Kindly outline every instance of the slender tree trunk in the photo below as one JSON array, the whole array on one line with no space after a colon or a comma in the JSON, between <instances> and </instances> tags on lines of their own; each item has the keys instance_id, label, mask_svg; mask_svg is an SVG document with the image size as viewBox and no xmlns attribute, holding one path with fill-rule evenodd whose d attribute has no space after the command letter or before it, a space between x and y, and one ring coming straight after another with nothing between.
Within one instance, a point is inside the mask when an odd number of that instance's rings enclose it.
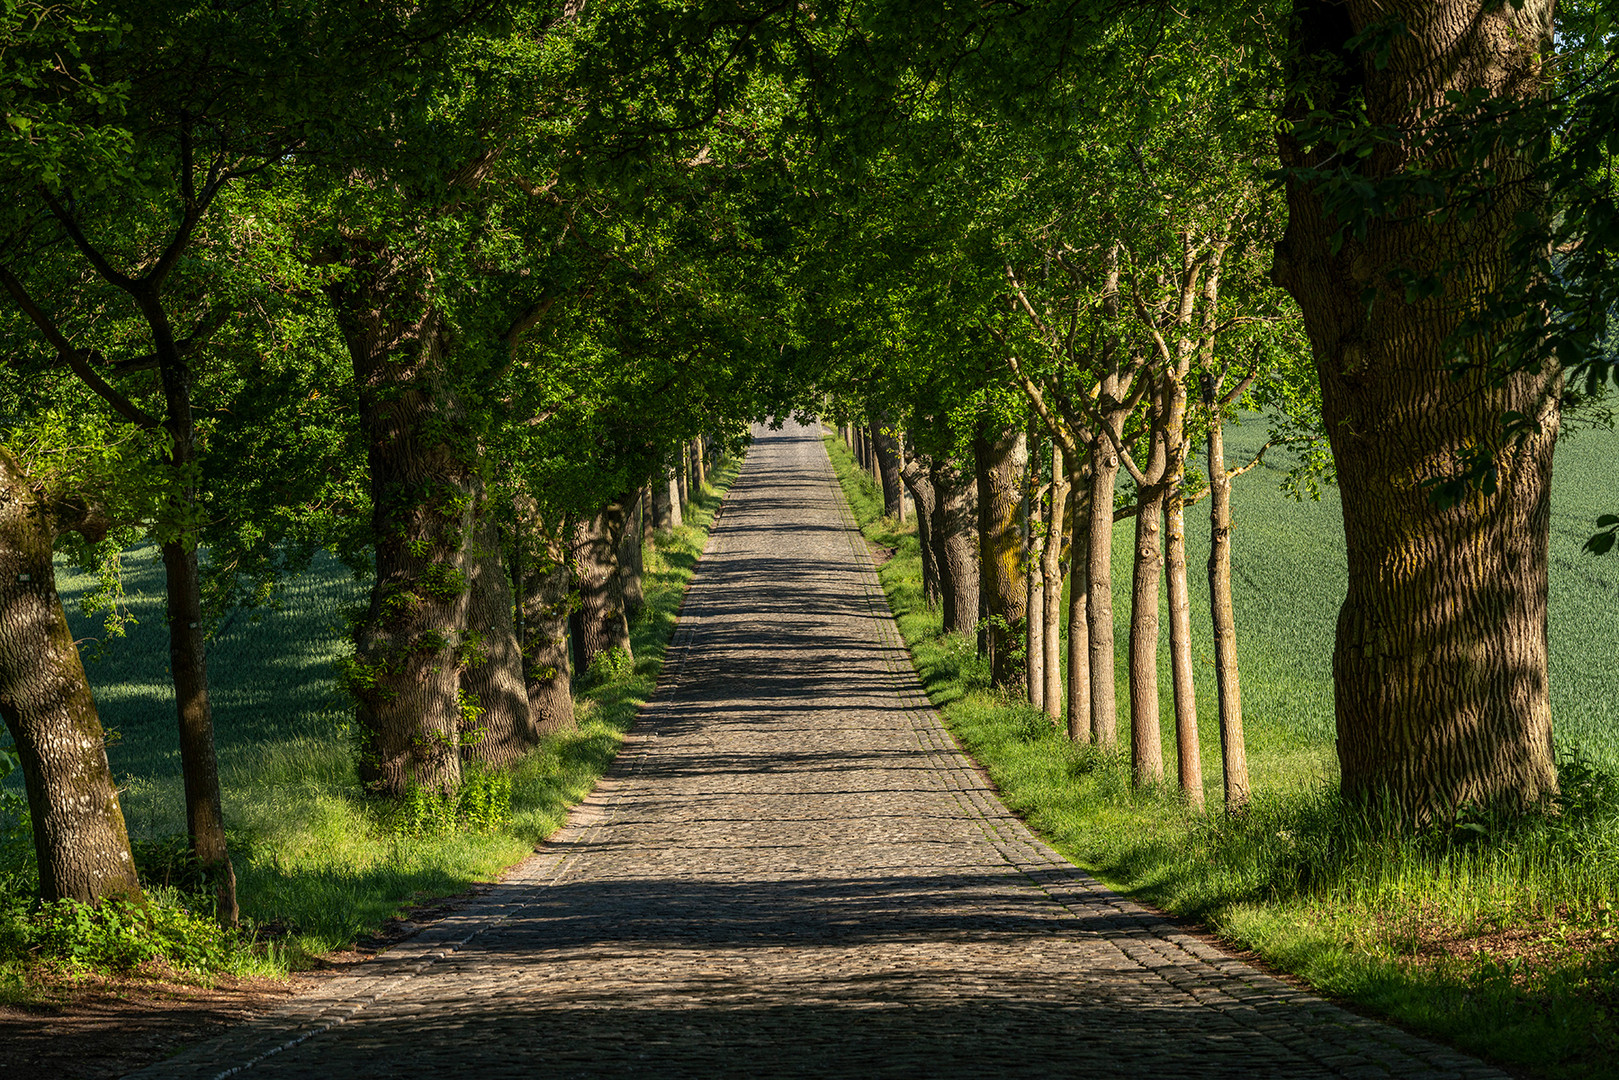
<instances>
[{"instance_id":1,"label":"slender tree trunk","mask_svg":"<svg viewBox=\"0 0 1619 1080\"><path fill-rule=\"evenodd\" d=\"M917 532L921 553L924 602L931 608L938 606L941 600L940 559L933 521L937 504L937 497L930 478L931 470L924 458L912 457L905 464L900 476L916 504Z\"/></svg>"},{"instance_id":2,"label":"slender tree trunk","mask_svg":"<svg viewBox=\"0 0 1619 1080\"><path fill-rule=\"evenodd\" d=\"M571 687L568 632L570 581L565 546L540 519L532 500L521 499L516 517L519 534L515 549L524 553L518 598L521 615L524 686L534 738L576 726Z\"/></svg>"},{"instance_id":3,"label":"slender tree trunk","mask_svg":"<svg viewBox=\"0 0 1619 1080\"><path fill-rule=\"evenodd\" d=\"M989 623L987 644L994 686L1010 693L1023 694L1024 673L1017 654L1027 614L1019 522L1021 483L1028 451L1022 429L990 430L981 426L974 440L978 490L980 573L980 595Z\"/></svg>"},{"instance_id":4,"label":"slender tree trunk","mask_svg":"<svg viewBox=\"0 0 1619 1080\"><path fill-rule=\"evenodd\" d=\"M1117 719L1112 564L1114 494L1121 463L1116 450L1105 434L1099 434L1091 449L1087 574L1088 591L1087 616L1091 682L1092 738L1097 745L1111 749L1117 742Z\"/></svg>"},{"instance_id":5,"label":"slender tree trunk","mask_svg":"<svg viewBox=\"0 0 1619 1080\"><path fill-rule=\"evenodd\" d=\"M1041 697L1046 713L1055 722L1062 720L1063 692L1060 663L1063 577L1061 556L1068 494L1063 452L1060 446L1053 444L1053 452L1050 494L1048 498L1042 558L1044 640L1043 667L1044 689Z\"/></svg>"},{"instance_id":6,"label":"slender tree trunk","mask_svg":"<svg viewBox=\"0 0 1619 1080\"><path fill-rule=\"evenodd\" d=\"M1045 712L1044 692L1045 688L1044 670L1046 653L1044 607L1044 537L1041 531L1043 500L1040 481L1040 452L1039 431L1032 422L1025 437L1029 452L1025 470L1021 516L1023 546L1022 557L1025 587L1025 653L1024 676L1026 697L1031 707L1038 711Z\"/></svg>"},{"instance_id":7,"label":"slender tree trunk","mask_svg":"<svg viewBox=\"0 0 1619 1080\"><path fill-rule=\"evenodd\" d=\"M1276 253L1275 278L1298 300L1322 387L1322 416L1333 450L1343 507L1348 583L1334 650L1335 709L1343 790L1352 799L1387 801L1411 824L1450 819L1463 803L1528 807L1556 792L1547 673L1547 596L1550 476L1562 386L1554 364L1504 375L1478 369L1456 376L1449 338L1462 315L1482 309L1484 293L1502 280L1514 218L1542 210L1523 152L1505 145L1488 162L1489 204L1475 214L1394 211L1346 234L1311 181L1288 179L1289 225ZM1372 181L1448 163L1443 129L1430 144L1425 111L1478 89L1508 101L1542 93L1542 56L1552 49L1552 0L1490 6L1475 0L1350 0L1345 4L1308 0L1295 5L1293 29L1298 85L1322 86L1340 96L1292 97L1288 110L1367 108L1367 123L1410 134L1386 141L1352 166ZM1435 504L1428 481L1461 472L1474 451L1487 454L1493 486L1444 507ZM1330 139L1307 147L1283 131L1279 148L1284 166L1310 168L1346 159ZM1356 48L1350 41L1395 20L1405 29L1389 49ZM1406 281L1412 272L1441 275L1443 292L1408 303ZM1503 420L1515 413L1538 425L1520 440L1503 438ZM1470 355L1490 356L1491 342L1474 342ZM1331 63L1331 80L1311 77Z\"/></svg>"},{"instance_id":8,"label":"slender tree trunk","mask_svg":"<svg viewBox=\"0 0 1619 1080\"><path fill-rule=\"evenodd\" d=\"M1181 790L1189 804L1200 810L1204 805L1204 798L1194 684L1189 591L1187 573L1185 531L1184 477L1182 471L1183 451L1176 464L1176 475L1169 477L1164 506L1164 534L1165 572L1170 623L1170 640L1173 692L1176 722L1178 777Z\"/></svg>"},{"instance_id":9,"label":"slender tree trunk","mask_svg":"<svg viewBox=\"0 0 1619 1080\"><path fill-rule=\"evenodd\" d=\"M536 743L524 680L522 652L514 617L514 602L504 560L499 522L486 503L471 528L466 559L468 594L466 639L477 643L460 674L461 689L481 711L470 732L464 728L459 739L462 758L489 766L504 766L523 756Z\"/></svg>"},{"instance_id":10,"label":"slender tree trunk","mask_svg":"<svg viewBox=\"0 0 1619 1080\"><path fill-rule=\"evenodd\" d=\"M77 648L57 594L52 552L55 535L64 526L85 531L98 540L105 527L92 527L82 512L67 522L37 498L27 478L10 454L0 449L0 715L12 737L23 772L38 863L41 895L46 902L67 897L91 904L109 896L140 900L141 894L126 828L105 750L105 735Z\"/></svg>"},{"instance_id":11,"label":"slender tree trunk","mask_svg":"<svg viewBox=\"0 0 1619 1080\"><path fill-rule=\"evenodd\" d=\"M194 526L189 526L161 547L165 569L171 676L174 687L188 830L193 852L214 891L217 919L228 926L239 921L235 877L225 833L208 683L199 571ZM135 297L152 331L166 407L165 428L171 438L169 464L175 477L191 477L197 461L192 402L193 372L176 344L164 308L156 296L146 292ZM175 521L191 522L198 514L196 483L186 478L169 497Z\"/></svg>"},{"instance_id":12,"label":"slender tree trunk","mask_svg":"<svg viewBox=\"0 0 1619 1080\"><path fill-rule=\"evenodd\" d=\"M690 505L693 492L690 482L689 456L682 445L675 471L674 480L678 494L677 505L678 509L674 515L677 525L683 522L683 513Z\"/></svg>"},{"instance_id":13,"label":"slender tree trunk","mask_svg":"<svg viewBox=\"0 0 1619 1080\"><path fill-rule=\"evenodd\" d=\"M1162 537L1163 511L1166 494L1164 479L1168 456L1159 425L1154 423L1145 484L1138 487L1133 568L1129 649L1129 672L1131 716L1132 775L1135 785L1154 783L1163 779L1157 652L1159 643L1159 600L1163 558Z\"/></svg>"},{"instance_id":14,"label":"slender tree trunk","mask_svg":"<svg viewBox=\"0 0 1619 1080\"><path fill-rule=\"evenodd\" d=\"M1210 414L1207 439L1207 451L1210 488L1210 550L1208 568L1217 696L1219 711L1225 810L1230 815L1244 812L1249 802L1250 791L1245 750L1231 573L1231 544L1232 516L1230 498L1232 478L1226 470L1221 417L1215 407L1217 390L1205 383L1205 402Z\"/></svg>"},{"instance_id":15,"label":"slender tree trunk","mask_svg":"<svg viewBox=\"0 0 1619 1080\"><path fill-rule=\"evenodd\" d=\"M1068 736L1073 741L1088 741L1093 737L1092 720L1089 625L1088 618L1089 580L1089 530L1091 519L1089 503L1089 472L1084 462L1069 462L1069 485L1076 498L1073 512L1074 534L1070 540L1069 600L1068 607Z\"/></svg>"},{"instance_id":16,"label":"slender tree trunk","mask_svg":"<svg viewBox=\"0 0 1619 1080\"><path fill-rule=\"evenodd\" d=\"M936 459L930 462L929 475L935 495L933 531L939 555L939 578L942 612L942 628L944 633L973 633L978 616L979 604L979 558L976 546L976 514L972 497L972 488L957 464L946 460Z\"/></svg>"},{"instance_id":17,"label":"slender tree trunk","mask_svg":"<svg viewBox=\"0 0 1619 1080\"><path fill-rule=\"evenodd\" d=\"M630 653L630 638L617 562L618 542L622 535L625 506L620 500L605 505L594 517L580 521L575 529L571 553L579 602L574 624L576 649L578 653L578 671L587 672L597 656L616 648Z\"/></svg>"},{"instance_id":18,"label":"slender tree trunk","mask_svg":"<svg viewBox=\"0 0 1619 1080\"><path fill-rule=\"evenodd\" d=\"M357 721L361 734L360 777L370 791L401 798L412 783L439 792L453 791L460 782L458 689L467 605L465 550L473 496L473 468L463 445L464 414L444 380L442 320L426 299L395 278L402 270L382 258L358 261L341 281L327 288L336 320L352 360L360 404L360 425L368 445L376 576L368 608L355 628L356 655L351 663L349 685L357 701Z\"/></svg>"}]
</instances>

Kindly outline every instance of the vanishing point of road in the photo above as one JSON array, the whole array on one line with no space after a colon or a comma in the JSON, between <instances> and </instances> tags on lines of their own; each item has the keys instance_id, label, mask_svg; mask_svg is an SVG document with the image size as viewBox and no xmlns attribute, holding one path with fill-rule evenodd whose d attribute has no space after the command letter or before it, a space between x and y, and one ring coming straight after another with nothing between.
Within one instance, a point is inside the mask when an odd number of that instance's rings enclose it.
<instances>
[{"instance_id":1,"label":"vanishing point of road","mask_svg":"<svg viewBox=\"0 0 1619 1080\"><path fill-rule=\"evenodd\" d=\"M660 688L607 776L560 833L469 907L280 1010L134 1075L144 1078L263 1078L640 1077L941 1077L1468 1078L1503 1077L1472 1058L1348 1012L1269 977L1100 885L1042 844L1005 808L946 733L923 696L815 429L794 427L758 432L690 588Z\"/></svg>"}]
</instances>

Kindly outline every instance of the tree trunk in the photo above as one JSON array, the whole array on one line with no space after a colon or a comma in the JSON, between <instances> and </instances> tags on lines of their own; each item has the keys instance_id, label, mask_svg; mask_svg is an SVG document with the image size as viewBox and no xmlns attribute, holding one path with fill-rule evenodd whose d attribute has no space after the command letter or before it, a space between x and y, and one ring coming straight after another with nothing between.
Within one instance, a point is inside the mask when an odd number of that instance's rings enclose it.
<instances>
[{"instance_id":1,"label":"tree trunk","mask_svg":"<svg viewBox=\"0 0 1619 1080\"><path fill-rule=\"evenodd\" d=\"M1041 454L1040 431L1032 420L1024 437L1028 450L1023 479L1023 495L1021 507L1022 555L1025 588L1024 661L1025 695L1030 706L1037 711L1044 711L1044 690L1045 638L1043 561L1042 506L1044 501L1041 488L1040 465Z\"/></svg>"},{"instance_id":2,"label":"tree trunk","mask_svg":"<svg viewBox=\"0 0 1619 1080\"><path fill-rule=\"evenodd\" d=\"M515 552L521 552L518 593L524 683L534 738L576 726L571 688L568 627L570 608L570 576L564 543L540 518L534 501L522 497L517 504Z\"/></svg>"},{"instance_id":3,"label":"tree trunk","mask_svg":"<svg viewBox=\"0 0 1619 1080\"><path fill-rule=\"evenodd\" d=\"M1044 647L1042 668L1044 684L1042 702L1047 715L1055 722L1061 721L1063 709L1063 692L1060 663L1063 577L1061 556L1068 491L1062 449L1054 442L1050 493L1047 504L1042 560Z\"/></svg>"},{"instance_id":4,"label":"tree trunk","mask_svg":"<svg viewBox=\"0 0 1619 1080\"><path fill-rule=\"evenodd\" d=\"M1346 233L1311 181L1288 179L1289 225L1276 253L1275 278L1299 301L1322 389L1322 415L1333 449L1343 509L1349 589L1338 619L1334 661L1335 707L1343 790L1350 799L1388 801L1407 822L1449 820L1463 803L1520 807L1536 804L1556 790L1547 677L1547 580L1550 476L1559 416L1560 376L1552 365L1502 376L1476 368L1456 376L1449 339L1463 314L1477 310L1506 267L1505 241L1518 214L1540 212L1540 196L1517 149L1507 145L1489 163L1490 202L1478 213L1393 212ZM1386 141L1354 166L1370 181L1446 163L1447 150L1424 139L1425 111L1478 88L1506 99L1529 99L1541 93L1541 51L1552 47L1552 0L1493 6L1473 0L1306 2L1294 6L1294 53L1304 65L1334 64L1331 80L1309 79L1339 93L1341 100L1294 97L1290 111L1367 103L1367 122L1413 134ZM1461 472L1475 450L1488 456L1494 487L1466 492L1454 506L1437 506L1427 481ZM1285 134L1278 138L1284 166L1309 168L1345 159L1330 141L1307 147ZM1349 40L1395 19L1408 29L1384 49L1351 48ZM1408 302L1405 281L1412 272L1442 276L1442 293ZM1538 428L1518 441L1502 438L1503 419L1512 413L1533 419ZM1470 355L1489 356L1490 342L1470 342Z\"/></svg>"},{"instance_id":5,"label":"tree trunk","mask_svg":"<svg viewBox=\"0 0 1619 1080\"><path fill-rule=\"evenodd\" d=\"M622 536L625 507L621 500L606 504L594 517L580 521L575 528L571 553L579 604L573 624L579 671L588 672L596 657L615 648L630 653L630 640L622 590L622 580L617 567L618 543Z\"/></svg>"},{"instance_id":6,"label":"tree trunk","mask_svg":"<svg viewBox=\"0 0 1619 1080\"><path fill-rule=\"evenodd\" d=\"M976 515L970 486L956 463L935 458L929 465L929 478L935 494L933 531L939 556L939 581L942 612L943 633L970 633L974 631L979 609L979 560L976 548Z\"/></svg>"},{"instance_id":7,"label":"tree trunk","mask_svg":"<svg viewBox=\"0 0 1619 1080\"><path fill-rule=\"evenodd\" d=\"M1224 786L1224 803L1227 814L1239 814L1248 807L1250 792L1245 750L1231 573L1231 543L1232 517L1230 499L1232 478L1225 469L1222 418L1215 409L1217 389L1205 381L1205 404L1209 411L1207 451L1210 486L1210 549L1208 569Z\"/></svg>"},{"instance_id":8,"label":"tree trunk","mask_svg":"<svg viewBox=\"0 0 1619 1080\"><path fill-rule=\"evenodd\" d=\"M643 586L643 543L644 501L638 494L625 518L623 533L618 549L618 567L626 617L629 622L634 623L645 609L645 598Z\"/></svg>"},{"instance_id":9,"label":"tree trunk","mask_svg":"<svg viewBox=\"0 0 1619 1080\"><path fill-rule=\"evenodd\" d=\"M1087 611L1093 742L1105 749L1111 749L1117 743L1117 718L1112 568L1112 550L1114 495L1121 461L1113 444L1105 434L1099 434L1091 449L1087 568L1088 599Z\"/></svg>"},{"instance_id":10,"label":"tree trunk","mask_svg":"<svg viewBox=\"0 0 1619 1080\"><path fill-rule=\"evenodd\" d=\"M1022 696L1025 690L1023 670L1017 647L1023 637L1027 612L1019 515L1022 483L1028 449L1022 428L994 430L982 425L973 439L977 474L980 547L980 594L990 623L987 643L994 687Z\"/></svg>"},{"instance_id":11,"label":"tree trunk","mask_svg":"<svg viewBox=\"0 0 1619 1080\"><path fill-rule=\"evenodd\" d=\"M1144 471L1145 483L1138 485L1128 654L1131 716L1132 779L1136 785L1155 783L1163 779L1157 655L1159 640L1159 598L1163 556L1162 539L1163 511L1166 493L1163 477L1169 460L1159 423L1153 423L1148 463Z\"/></svg>"},{"instance_id":12,"label":"tree trunk","mask_svg":"<svg viewBox=\"0 0 1619 1080\"><path fill-rule=\"evenodd\" d=\"M1089 502L1089 473L1084 462L1069 462L1069 485L1076 502L1073 511L1074 534L1070 539L1070 554L1068 620L1068 736L1075 742L1093 738L1088 610L1089 586L1088 577L1090 553L1089 544L1090 511Z\"/></svg>"},{"instance_id":13,"label":"tree trunk","mask_svg":"<svg viewBox=\"0 0 1619 1080\"><path fill-rule=\"evenodd\" d=\"M690 454L692 466L692 495L695 499L701 495L707 482L706 464L702 450L702 440L700 438L692 440Z\"/></svg>"},{"instance_id":14,"label":"tree trunk","mask_svg":"<svg viewBox=\"0 0 1619 1080\"><path fill-rule=\"evenodd\" d=\"M481 710L471 730L463 729L459 740L462 759L497 767L512 763L535 745L535 738L523 673L523 658L514 618L514 602L505 564L498 520L485 503L483 513L478 514L469 535L469 550L466 557L468 594L466 629L470 656L459 677L462 690Z\"/></svg>"},{"instance_id":15,"label":"tree trunk","mask_svg":"<svg viewBox=\"0 0 1619 1080\"><path fill-rule=\"evenodd\" d=\"M188 526L161 548L165 570L171 677L174 686L188 831L194 854L215 895L217 919L225 925L235 926L239 919L235 877L226 839L209 693L199 571L194 526ZM165 309L154 294L141 293L136 298L153 333L166 409L165 428L171 438L169 464L179 481L168 502L176 522L192 522L198 517L197 492L192 475L197 462L191 394L194 375L174 340Z\"/></svg>"},{"instance_id":16,"label":"tree trunk","mask_svg":"<svg viewBox=\"0 0 1619 1080\"><path fill-rule=\"evenodd\" d=\"M413 783L433 791L452 792L460 782L458 689L467 606L465 548L473 496L473 471L461 437L465 424L461 406L444 382L443 321L426 299L393 280L399 268L363 260L328 290L337 324L351 356L360 402L360 426L367 440L376 575L368 608L355 628L356 653L348 674L362 740L358 772L370 792L401 798Z\"/></svg>"},{"instance_id":17,"label":"tree trunk","mask_svg":"<svg viewBox=\"0 0 1619 1080\"><path fill-rule=\"evenodd\" d=\"M83 513L68 522L39 501L15 459L0 449L0 715L12 737L23 772L38 863L41 894L46 901L69 898L93 904L108 896L139 900L141 894L125 824L105 750L105 736L77 648L57 594L52 552L55 536L63 526L89 532L96 540L105 528L92 528Z\"/></svg>"},{"instance_id":18,"label":"tree trunk","mask_svg":"<svg viewBox=\"0 0 1619 1080\"><path fill-rule=\"evenodd\" d=\"M1185 798L1192 807L1202 809L1204 798L1193 674L1190 605L1186 558L1183 453L1178 456L1174 475L1169 478L1164 507L1164 545L1173 692L1176 722L1178 781Z\"/></svg>"},{"instance_id":19,"label":"tree trunk","mask_svg":"<svg viewBox=\"0 0 1619 1080\"><path fill-rule=\"evenodd\" d=\"M902 481L911 494L916 506L917 532L921 553L923 598L929 608L936 608L941 601L940 558L934 527L934 517L937 505L937 496L930 478L931 468L924 458L912 457L906 462L901 474Z\"/></svg>"},{"instance_id":20,"label":"tree trunk","mask_svg":"<svg viewBox=\"0 0 1619 1080\"><path fill-rule=\"evenodd\" d=\"M875 449L879 476L884 498L884 513L900 522L904 522L904 491L901 478L901 447L898 439L880 424L873 426L873 444Z\"/></svg>"},{"instance_id":21,"label":"tree trunk","mask_svg":"<svg viewBox=\"0 0 1619 1080\"><path fill-rule=\"evenodd\" d=\"M684 510L690 506L691 497L694 493L691 488L690 481L689 456L682 445L674 473L673 481L678 492L677 507L674 517L677 525L682 523Z\"/></svg>"}]
</instances>

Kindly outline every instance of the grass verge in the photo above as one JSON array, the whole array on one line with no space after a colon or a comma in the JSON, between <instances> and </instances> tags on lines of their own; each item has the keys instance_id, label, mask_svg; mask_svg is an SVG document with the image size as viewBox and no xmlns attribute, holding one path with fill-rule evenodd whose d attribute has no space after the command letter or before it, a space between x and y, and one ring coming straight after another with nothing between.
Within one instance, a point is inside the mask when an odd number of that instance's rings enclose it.
<instances>
[{"instance_id":1,"label":"grass verge","mask_svg":"<svg viewBox=\"0 0 1619 1080\"><path fill-rule=\"evenodd\" d=\"M1193 812L1170 790L1133 790L1125 761L1070 742L1039 713L988 690L988 673L966 636L946 635L920 595L920 550L913 530L883 516L880 491L837 439L828 438L828 450L855 515L870 542L895 551L878 572L922 681L950 730L990 774L1005 803L1055 848L1111 885L1172 913L1197 920L1215 933L1322 991L1536 1076L1566 1080L1619 1076L1619 780L1607 768L1577 757L1564 760L1561 814L1508 818L1472 814L1450 829L1403 837L1348 810L1319 775L1297 776L1300 760L1312 771L1331 746L1300 749L1295 738L1265 738L1265 716L1250 716L1255 776L1279 778L1257 791L1252 811L1242 820Z\"/></svg>"},{"instance_id":2,"label":"grass verge","mask_svg":"<svg viewBox=\"0 0 1619 1080\"><path fill-rule=\"evenodd\" d=\"M687 584L701 555L711 521L741 462L727 461L693 500L682 527L657 537L645 551L645 609L631 629L634 664L576 694L577 729L552 735L510 771L491 783L502 809L473 824L451 821L411 829L364 797L353 768L352 731L337 698L330 659L343 648L336 608L356 597L359 587L334 566L289 589L286 608L224 628L213 658L225 809L246 930L226 935L201 914L200 891L188 880L171 698L135 674L151 658L141 652L162 618L110 646L88 669L109 726L123 728L124 738L109 751L120 782L151 910L135 913L110 904L97 913L76 905L37 911L26 809L12 790L11 836L0 839L0 1001L27 1004L36 983L58 984L63 973L143 973L203 982L215 974L276 975L307 966L322 954L350 947L403 911L493 880L557 829L609 765L656 682ZM136 613L151 606L143 592L130 589Z\"/></svg>"}]
</instances>

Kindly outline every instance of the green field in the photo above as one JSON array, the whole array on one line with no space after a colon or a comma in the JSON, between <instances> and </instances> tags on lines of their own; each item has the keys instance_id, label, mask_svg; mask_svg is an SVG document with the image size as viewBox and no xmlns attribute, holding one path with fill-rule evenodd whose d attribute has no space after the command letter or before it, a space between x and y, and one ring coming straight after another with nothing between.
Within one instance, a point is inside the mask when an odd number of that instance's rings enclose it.
<instances>
[{"instance_id":1,"label":"green field","mask_svg":"<svg viewBox=\"0 0 1619 1080\"><path fill-rule=\"evenodd\" d=\"M1237 619L1245 720L1258 786L1334 777L1331 653L1337 609L1346 591L1339 502L1336 489L1324 488L1319 501L1296 501L1281 490L1288 458L1274 453L1234 483L1233 588ZM1577 750L1610 768L1619 766L1619 557L1596 557L1580 551L1599 514L1619 510L1619 432L1585 429L1563 440L1557 451L1553 492L1549 616L1554 731L1560 754ZM1219 767L1207 585L1208 526L1206 502L1188 512L1188 551L1204 771L1210 799L1218 799ZM1128 630L1128 587L1132 546L1130 524L1124 521L1115 533L1115 606L1121 655L1118 669L1122 720L1127 688L1122 646ZM1231 462L1246 462L1267 437L1262 420L1228 429L1228 452ZM1160 658L1164 675L1163 716L1172 717L1166 641ZM1173 748L1166 722L1166 761L1172 761Z\"/></svg>"}]
</instances>

